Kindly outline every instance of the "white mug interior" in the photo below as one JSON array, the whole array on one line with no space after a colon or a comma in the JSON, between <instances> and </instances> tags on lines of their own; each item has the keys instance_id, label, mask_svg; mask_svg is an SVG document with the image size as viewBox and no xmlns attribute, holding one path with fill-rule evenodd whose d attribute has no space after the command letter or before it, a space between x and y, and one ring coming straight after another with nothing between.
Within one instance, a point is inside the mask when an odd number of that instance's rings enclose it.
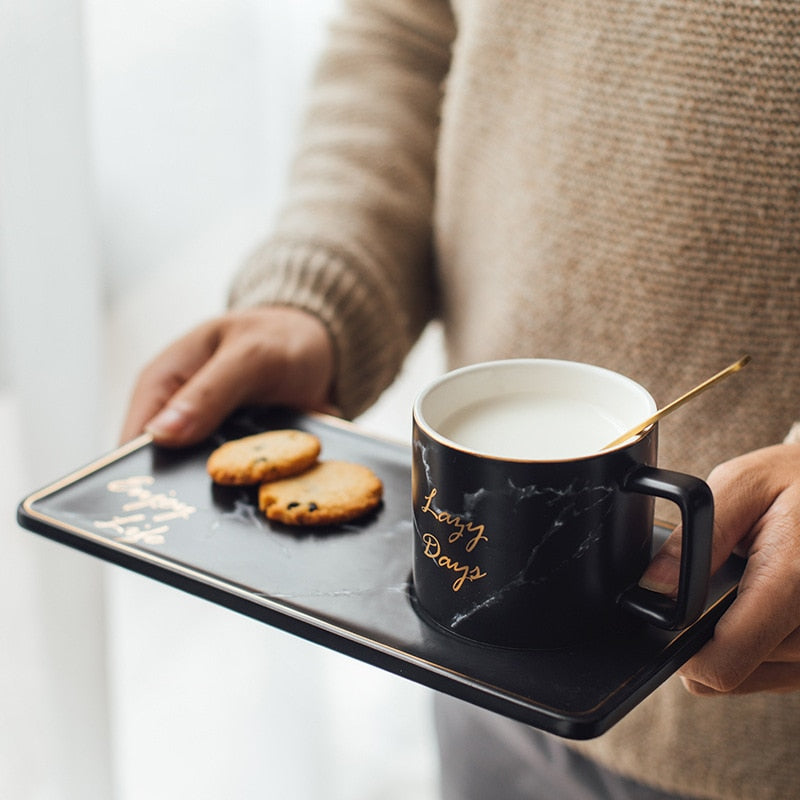
<instances>
[{"instance_id":1,"label":"white mug interior","mask_svg":"<svg viewBox=\"0 0 800 800\"><path fill-rule=\"evenodd\" d=\"M471 365L448 373L435 380L418 395L414 407L415 420L430 435L456 448L484 456L509 460L540 461L571 460L595 455L607 444L655 412L656 403L644 387L624 375L593 365L554 359L512 359Z\"/></svg>"}]
</instances>

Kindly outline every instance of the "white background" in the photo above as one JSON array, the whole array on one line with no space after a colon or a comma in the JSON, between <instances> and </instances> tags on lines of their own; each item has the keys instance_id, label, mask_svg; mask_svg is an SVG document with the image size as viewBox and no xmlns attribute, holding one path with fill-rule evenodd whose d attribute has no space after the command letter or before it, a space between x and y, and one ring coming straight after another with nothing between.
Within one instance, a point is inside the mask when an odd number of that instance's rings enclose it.
<instances>
[{"instance_id":1,"label":"white background","mask_svg":"<svg viewBox=\"0 0 800 800\"><path fill-rule=\"evenodd\" d=\"M22 496L114 447L132 381L146 360L183 330L223 308L227 283L242 258L266 231L280 196L305 87L336 0L0 0L0 449L3 465L0 483L0 797L12 800L152 800L180 798L317 798L434 798L437 788L428 690L34 536L15 526L15 506ZM429 331L398 384L360 422L368 428L407 441L410 400L421 382L441 370L440 343L436 329Z\"/></svg>"}]
</instances>

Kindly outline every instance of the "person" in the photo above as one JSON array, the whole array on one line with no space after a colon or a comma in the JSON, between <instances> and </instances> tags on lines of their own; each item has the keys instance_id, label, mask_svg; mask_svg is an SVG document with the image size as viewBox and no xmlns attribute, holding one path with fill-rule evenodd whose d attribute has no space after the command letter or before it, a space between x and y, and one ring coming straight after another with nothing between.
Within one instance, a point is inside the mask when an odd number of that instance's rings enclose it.
<instances>
[{"instance_id":1,"label":"person","mask_svg":"<svg viewBox=\"0 0 800 800\"><path fill-rule=\"evenodd\" d=\"M796 797L800 781L800 504L800 369L800 60L796 56L800 9L779 0L727 2L602 0L484 3L459 0L351 0L345 3L317 72L283 210L269 236L235 276L228 313L200 325L169 346L142 370L132 395L123 438L147 429L165 446L199 441L241 403L283 403L357 416L389 385L428 320L442 320L449 366L524 355L588 361L626 374L646 386L661 404L746 352L754 358L746 372L708 392L662 423L660 465L707 477L715 497L714 570L735 551L748 559L738 595L717 625L712 638L682 669L601 738L568 743L455 701L438 701L444 797L681 797L735 800ZM676 586L677 541L671 537L642 580L651 588L668 593Z\"/></svg>"}]
</instances>

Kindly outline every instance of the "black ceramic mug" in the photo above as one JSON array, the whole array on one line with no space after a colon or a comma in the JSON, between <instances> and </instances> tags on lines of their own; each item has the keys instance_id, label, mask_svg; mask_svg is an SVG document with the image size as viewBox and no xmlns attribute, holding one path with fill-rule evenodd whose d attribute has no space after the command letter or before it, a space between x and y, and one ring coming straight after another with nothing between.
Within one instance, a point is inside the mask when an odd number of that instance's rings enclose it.
<instances>
[{"instance_id":1,"label":"black ceramic mug","mask_svg":"<svg viewBox=\"0 0 800 800\"><path fill-rule=\"evenodd\" d=\"M550 647L580 640L637 617L662 628L679 629L692 622L703 609L708 586L714 501L707 484L699 478L657 468L657 425L614 449L601 448L655 412L655 401L643 387L620 374L587 364L543 359L518 359L473 365L444 375L421 392L414 403L412 472L414 525L413 596L421 616L453 633L487 644L523 648ZM651 557L655 496L671 500L680 507L683 539L679 589L674 599L637 586Z\"/></svg>"}]
</instances>

